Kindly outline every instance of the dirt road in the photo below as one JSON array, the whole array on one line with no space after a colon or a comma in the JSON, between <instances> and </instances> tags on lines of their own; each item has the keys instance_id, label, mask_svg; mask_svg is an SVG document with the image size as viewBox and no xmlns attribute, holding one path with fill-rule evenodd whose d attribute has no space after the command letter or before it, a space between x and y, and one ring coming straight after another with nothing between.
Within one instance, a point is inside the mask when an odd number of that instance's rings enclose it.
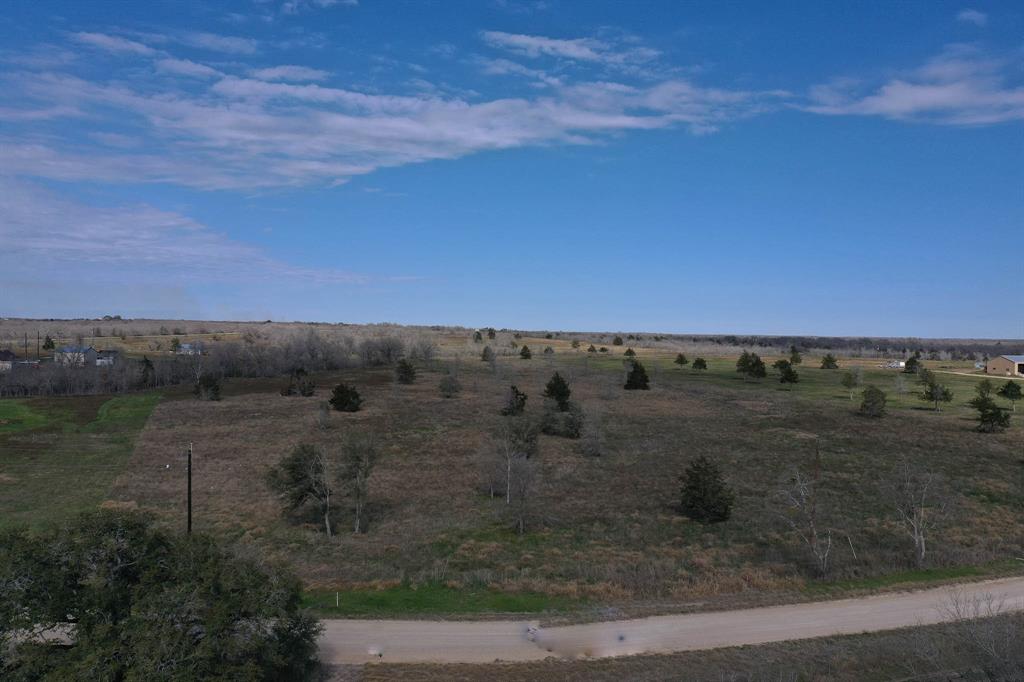
<instances>
[{"instance_id":1,"label":"dirt road","mask_svg":"<svg viewBox=\"0 0 1024 682\"><path fill-rule=\"evenodd\" d=\"M706 649L882 630L941 622L949 618L945 609L955 588L944 587L918 591L870 596L862 598L731 611L674 615L538 629L531 633L537 624L526 621L485 621L479 622L433 621L327 620L320 642L320 657L326 664L361 663L382 660L392 662L484 663L498 661L531 661L551 656L572 657L600 657ZM957 586L955 590L963 600L991 596L1002 603L1004 610L1024 610L1024 576Z\"/></svg>"}]
</instances>

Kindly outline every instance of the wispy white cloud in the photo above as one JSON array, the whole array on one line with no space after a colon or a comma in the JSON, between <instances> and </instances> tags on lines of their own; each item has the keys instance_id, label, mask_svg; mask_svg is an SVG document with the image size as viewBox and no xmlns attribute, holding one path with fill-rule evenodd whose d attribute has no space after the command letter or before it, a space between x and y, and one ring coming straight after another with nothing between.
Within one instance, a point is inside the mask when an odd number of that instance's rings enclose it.
<instances>
[{"instance_id":1,"label":"wispy white cloud","mask_svg":"<svg viewBox=\"0 0 1024 682\"><path fill-rule=\"evenodd\" d=\"M142 43L117 36L100 33L88 32L75 32L70 35L77 42L102 50L113 53L132 54L143 56L151 56L156 54L156 50Z\"/></svg>"},{"instance_id":2,"label":"wispy white cloud","mask_svg":"<svg viewBox=\"0 0 1024 682\"><path fill-rule=\"evenodd\" d=\"M63 267L90 274L97 268L116 268L122 275L144 273L149 277L167 278L174 281L260 279L270 276L329 284L348 284L368 281L365 276L336 270L298 267L273 259L259 249L221 234L180 213L162 210L147 204L109 207L99 207L68 199L30 183L0 177L0 238L6 246L0 253L7 274L60 263Z\"/></svg>"},{"instance_id":3,"label":"wispy white cloud","mask_svg":"<svg viewBox=\"0 0 1024 682\"><path fill-rule=\"evenodd\" d=\"M550 7L549 3L544 0L493 0L494 6L512 14L531 14L547 11Z\"/></svg>"},{"instance_id":4,"label":"wispy white cloud","mask_svg":"<svg viewBox=\"0 0 1024 682\"><path fill-rule=\"evenodd\" d=\"M543 70L530 68L507 59L482 59L478 61L482 72L488 75L502 75L521 76L534 80L539 86L558 86L562 84L562 79Z\"/></svg>"},{"instance_id":5,"label":"wispy white cloud","mask_svg":"<svg viewBox=\"0 0 1024 682\"><path fill-rule=\"evenodd\" d=\"M188 32L176 37L180 42L191 47L230 54L248 55L256 53L258 49L258 42L254 39L203 32Z\"/></svg>"},{"instance_id":6,"label":"wispy white cloud","mask_svg":"<svg viewBox=\"0 0 1024 682\"><path fill-rule=\"evenodd\" d=\"M90 138L106 146L125 149L136 148L143 144L141 139L127 135L116 133L97 131L88 134Z\"/></svg>"},{"instance_id":7,"label":"wispy white cloud","mask_svg":"<svg viewBox=\"0 0 1024 682\"><path fill-rule=\"evenodd\" d=\"M157 71L170 74L201 78L210 78L219 77L224 75L218 70L203 64L184 59L165 58L155 61L154 66Z\"/></svg>"},{"instance_id":8,"label":"wispy white cloud","mask_svg":"<svg viewBox=\"0 0 1024 682\"><path fill-rule=\"evenodd\" d=\"M914 70L892 79L878 87L865 89L862 80L839 79L812 88L809 93L811 104L805 107L807 111L829 115L854 115L877 116L897 120L953 125L984 125L1024 119L1024 87L1009 85L1004 74L1005 63L1001 60L983 57L974 47L956 45Z\"/></svg>"},{"instance_id":9,"label":"wispy white cloud","mask_svg":"<svg viewBox=\"0 0 1024 682\"><path fill-rule=\"evenodd\" d=\"M974 125L1024 118L1024 88L1006 84L1007 62L985 57L974 48L955 46L922 66L881 84L845 78L813 87L805 99L780 91L702 86L670 69L662 69L657 54L630 37L604 32L601 39L564 40L491 32L487 38L521 55L556 56L554 64L523 64L504 58L470 61L488 74L526 80L525 95L491 97L452 88L419 76L404 79L392 92L370 92L310 82L328 77L325 71L294 64L259 68L245 64L242 56L218 69L162 51L147 55L163 77L154 82L131 58L123 71L109 69L110 80L73 76L53 67L7 74L0 83L19 105L0 108L0 118L11 123L0 141L0 168L10 174L68 181L166 183L211 190L336 185L385 167L466 156L483 151L555 144L593 144L627 131L680 128L705 135L727 124L788 105L821 115L872 115L901 120ZM202 40L222 46L231 37L193 34L140 38L155 46ZM44 130L43 123L64 116L80 116L86 129ZM90 134L128 133L135 147ZM646 63L661 77L642 76L624 67ZM139 52L100 39L129 57ZM230 44L232 49L256 49L256 43ZM597 75L570 62L596 65Z\"/></svg>"},{"instance_id":10,"label":"wispy white cloud","mask_svg":"<svg viewBox=\"0 0 1024 682\"><path fill-rule=\"evenodd\" d=\"M609 47L604 43L592 38L561 39L521 34L514 34L498 31L484 31L480 34L484 41L493 47L505 49L529 57L549 56L587 61L602 61L602 55Z\"/></svg>"},{"instance_id":11,"label":"wispy white cloud","mask_svg":"<svg viewBox=\"0 0 1024 682\"><path fill-rule=\"evenodd\" d=\"M52 106L46 106L39 108L26 108L0 107L0 121L15 122L36 122L81 115L81 111L73 106L57 104Z\"/></svg>"},{"instance_id":12,"label":"wispy white cloud","mask_svg":"<svg viewBox=\"0 0 1024 682\"><path fill-rule=\"evenodd\" d=\"M968 8L959 12L957 16L958 21L969 23L982 27L986 25L988 20L987 14L977 10Z\"/></svg>"},{"instance_id":13,"label":"wispy white cloud","mask_svg":"<svg viewBox=\"0 0 1024 682\"><path fill-rule=\"evenodd\" d=\"M354 6L358 5L358 0L285 0L281 5L281 12L284 14L296 14L304 10L311 9L322 9L332 7L337 5L350 6Z\"/></svg>"},{"instance_id":14,"label":"wispy white cloud","mask_svg":"<svg viewBox=\"0 0 1024 682\"><path fill-rule=\"evenodd\" d=\"M295 82L322 81L331 76L329 72L299 65L283 65L279 66L252 70L250 74L257 79L267 81L286 81Z\"/></svg>"},{"instance_id":15,"label":"wispy white cloud","mask_svg":"<svg viewBox=\"0 0 1024 682\"><path fill-rule=\"evenodd\" d=\"M135 88L121 81L115 86L59 74L37 74L11 83L32 101L78 107L122 119L142 125L151 143L142 154L113 154L47 138L13 138L0 143L0 165L11 172L65 180L166 182L210 189L294 186L312 183L336 184L379 168L438 159L451 159L482 151L553 143L590 144L616 132L685 126L695 133L708 133L726 122L756 113L778 101L781 94L704 88L679 79L644 87L602 81L567 85L551 81L552 89L542 97L482 100L440 95L436 89L409 95L371 94L313 84L275 83L229 75L216 80L209 88L152 92L147 83Z\"/></svg>"},{"instance_id":16,"label":"wispy white cloud","mask_svg":"<svg viewBox=\"0 0 1024 682\"><path fill-rule=\"evenodd\" d=\"M584 62L597 63L613 67L630 67L650 62L658 58L661 54L659 50L638 44L620 44L621 41L612 41L593 38L583 38L563 39L532 35L507 33L499 31L482 31L481 36L488 45L530 58L549 57Z\"/></svg>"}]
</instances>

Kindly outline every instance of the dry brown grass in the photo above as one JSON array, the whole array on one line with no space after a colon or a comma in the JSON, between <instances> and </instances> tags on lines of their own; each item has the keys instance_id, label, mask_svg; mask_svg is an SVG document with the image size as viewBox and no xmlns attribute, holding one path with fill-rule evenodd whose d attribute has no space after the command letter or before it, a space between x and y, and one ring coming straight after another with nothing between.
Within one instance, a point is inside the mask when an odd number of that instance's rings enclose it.
<instances>
[{"instance_id":1,"label":"dry brown grass","mask_svg":"<svg viewBox=\"0 0 1024 682\"><path fill-rule=\"evenodd\" d=\"M771 495L794 466L811 467L815 437L821 439L830 522L837 528L836 577L851 579L907 569L909 553L893 524L891 511L878 497L877 484L899 455L907 455L947 475L960 502L953 522L933 544L934 566L977 564L1019 554L1021 497L1014 431L998 436L977 435L956 415L903 409L897 417L866 423L842 399L829 402L731 378L701 378L669 368L670 354L649 355L652 391L622 391L620 358L587 358L585 354L539 355L547 339L524 339L535 351L534 360L501 359L496 377L477 359L481 346L459 337L461 395L448 401L438 396L439 364L408 387L394 384L390 370L360 370L318 376L318 396L281 398L277 380L229 380L220 404L168 399L155 410L112 497L158 511L170 523L184 525L184 447L195 442L195 527L242 540L294 565L311 587L390 585L403 579L537 591L601 602L725 599L800 590L809 580L800 549L772 513ZM536 506L544 522L524 537L513 535L502 521L502 503L480 494L474 454L502 418L497 414L508 384L516 383L530 395L528 410L538 412L543 384L556 368L569 376L575 400L602 410L606 455L584 458L578 441L542 436L541 483ZM284 519L262 479L267 469L300 441L335 446L346 432L357 428L375 433L382 454L372 479L369 533L324 539L317 518ZM738 495L733 521L706 528L675 513L679 474L698 453L719 461ZM330 431L315 428L317 405L339 379L356 383L366 400L365 409L355 414L332 413ZM348 510L341 510L339 528L348 526Z\"/></svg>"}]
</instances>

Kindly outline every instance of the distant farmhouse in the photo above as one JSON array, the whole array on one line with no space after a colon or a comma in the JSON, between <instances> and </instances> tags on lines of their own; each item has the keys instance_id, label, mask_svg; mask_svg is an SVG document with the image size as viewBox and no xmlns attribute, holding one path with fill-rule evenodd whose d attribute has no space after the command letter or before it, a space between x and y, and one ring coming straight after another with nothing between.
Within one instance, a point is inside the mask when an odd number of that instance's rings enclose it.
<instances>
[{"instance_id":1,"label":"distant farmhouse","mask_svg":"<svg viewBox=\"0 0 1024 682\"><path fill-rule=\"evenodd\" d=\"M203 355L203 347L201 343L181 343L177 349L176 353L180 355Z\"/></svg>"},{"instance_id":2,"label":"distant farmhouse","mask_svg":"<svg viewBox=\"0 0 1024 682\"><path fill-rule=\"evenodd\" d=\"M89 366L93 366L97 364L98 353L94 348L81 346L65 346L56 350L54 354L54 362L63 366L75 366L80 367Z\"/></svg>"},{"instance_id":3,"label":"distant farmhouse","mask_svg":"<svg viewBox=\"0 0 1024 682\"><path fill-rule=\"evenodd\" d=\"M11 350L0 350L0 372L7 372L11 371L16 360L16 356Z\"/></svg>"},{"instance_id":4,"label":"distant farmhouse","mask_svg":"<svg viewBox=\"0 0 1024 682\"><path fill-rule=\"evenodd\" d=\"M1002 355L989 360L985 368L986 373L1001 376L1024 376L1024 355Z\"/></svg>"},{"instance_id":5,"label":"distant farmhouse","mask_svg":"<svg viewBox=\"0 0 1024 682\"><path fill-rule=\"evenodd\" d=\"M101 350L97 352L96 365L101 367L106 366L112 366L116 364L119 356L119 352L115 350Z\"/></svg>"}]
</instances>

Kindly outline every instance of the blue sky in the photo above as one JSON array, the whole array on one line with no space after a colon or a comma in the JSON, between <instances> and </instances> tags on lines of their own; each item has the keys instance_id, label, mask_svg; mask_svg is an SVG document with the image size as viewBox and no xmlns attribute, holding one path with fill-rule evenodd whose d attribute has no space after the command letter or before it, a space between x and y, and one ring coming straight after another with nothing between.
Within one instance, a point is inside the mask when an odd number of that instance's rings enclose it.
<instances>
[{"instance_id":1,"label":"blue sky","mask_svg":"<svg viewBox=\"0 0 1024 682\"><path fill-rule=\"evenodd\" d=\"M42 317L103 315L484 325L532 328L722 333L1023 337L1021 240L1024 230L1024 11L1018 3L740 3L496 1L393 2L318 0L120 3L79 1L8 3L0 29L0 315Z\"/></svg>"}]
</instances>

